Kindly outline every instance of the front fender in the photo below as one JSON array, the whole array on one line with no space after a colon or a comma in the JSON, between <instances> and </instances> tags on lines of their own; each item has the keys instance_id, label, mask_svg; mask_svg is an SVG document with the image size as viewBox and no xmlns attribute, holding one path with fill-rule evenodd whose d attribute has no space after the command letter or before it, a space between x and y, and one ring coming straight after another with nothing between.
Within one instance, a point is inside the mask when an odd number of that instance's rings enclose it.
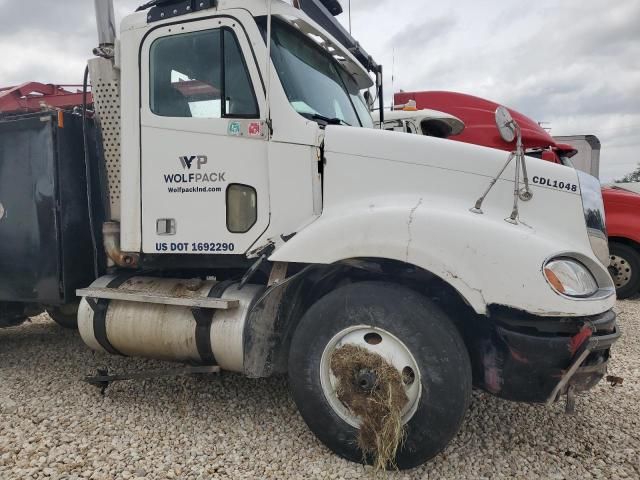
<instances>
[{"instance_id":1,"label":"front fender","mask_svg":"<svg viewBox=\"0 0 640 480\"><path fill-rule=\"evenodd\" d=\"M426 206L422 198L399 201L393 205L373 204L364 210L356 207L343 209L342 215L325 215L302 231L273 253L271 260L276 261L329 264L348 259L368 257L395 260L413 264L436 275L457 289L477 312L485 313L486 303L475 273L463 268L463 263L451 254L452 250L443 248L438 233L456 223L453 218L446 218L443 213ZM464 229L457 227L458 234L462 237ZM424 242L424 238L431 238L428 244ZM469 243L461 242L471 249Z\"/></svg>"},{"instance_id":2,"label":"front fender","mask_svg":"<svg viewBox=\"0 0 640 480\"><path fill-rule=\"evenodd\" d=\"M603 197L605 206L607 230L610 237L626 238L640 244L640 195L631 192L609 189L603 189Z\"/></svg>"},{"instance_id":3,"label":"front fender","mask_svg":"<svg viewBox=\"0 0 640 480\"><path fill-rule=\"evenodd\" d=\"M401 261L417 266L439 277L456 289L477 313L486 314L488 305L504 305L538 315L548 316L593 314L595 309L605 311L610 308L609 301L575 301L556 295L544 279L541 269L546 259L563 251L569 251L589 257L592 253L588 250L581 251L576 244L562 244L562 237L550 239L526 224L514 225L487 215L477 215L465 210L453 210L423 197L404 196L377 198L366 208L352 204L325 211L322 216L275 251L271 257L271 261L329 264L353 258L373 257Z\"/></svg>"}]
</instances>

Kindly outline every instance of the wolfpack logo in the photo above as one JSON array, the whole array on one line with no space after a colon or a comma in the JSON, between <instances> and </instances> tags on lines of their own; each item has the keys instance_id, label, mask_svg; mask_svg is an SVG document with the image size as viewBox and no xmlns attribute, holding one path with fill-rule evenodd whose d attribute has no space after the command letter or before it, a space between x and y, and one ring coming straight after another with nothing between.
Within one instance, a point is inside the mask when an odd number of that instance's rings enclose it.
<instances>
[{"instance_id":1,"label":"wolfpack logo","mask_svg":"<svg viewBox=\"0 0 640 480\"><path fill-rule=\"evenodd\" d=\"M225 176L226 172L219 172L178 173L170 174L164 174L163 176L166 184L179 184L202 183L209 183L226 182ZM194 156L182 156L178 158L184 170L201 170L208 162L208 157L204 155L198 155Z\"/></svg>"},{"instance_id":2,"label":"wolfpack logo","mask_svg":"<svg viewBox=\"0 0 640 480\"><path fill-rule=\"evenodd\" d=\"M203 183L226 182L226 172L215 172L211 173L190 173L164 174L164 180L166 184L195 183Z\"/></svg>"},{"instance_id":3,"label":"wolfpack logo","mask_svg":"<svg viewBox=\"0 0 640 480\"><path fill-rule=\"evenodd\" d=\"M198 155L196 156L182 156L178 158L183 168L184 169L191 170L193 164L196 160L197 169L201 171L202 167L208 163L208 157L204 155Z\"/></svg>"}]
</instances>

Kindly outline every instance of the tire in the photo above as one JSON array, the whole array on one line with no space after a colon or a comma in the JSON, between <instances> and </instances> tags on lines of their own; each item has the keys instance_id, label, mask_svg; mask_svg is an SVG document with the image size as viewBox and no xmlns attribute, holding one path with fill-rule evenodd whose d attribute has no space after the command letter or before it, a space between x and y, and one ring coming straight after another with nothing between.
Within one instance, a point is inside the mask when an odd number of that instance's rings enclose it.
<instances>
[{"instance_id":1,"label":"tire","mask_svg":"<svg viewBox=\"0 0 640 480\"><path fill-rule=\"evenodd\" d=\"M396 466L401 469L415 468L440 453L458 432L469 404L472 387L472 377L470 361L465 345L456 327L432 301L409 289L392 283L376 282L363 282L347 285L331 292L315 303L304 315L294 334L289 355L289 382L293 398L304 420L315 435L331 450L347 460L363 463L363 454L357 445L358 429L348 423L332 405L322 385L321 368L323 353L334 337L346 330L360 326L379 329L402 343L410 352L419 371L421 393L415 403L415 411L406 424L406 439L399 449L396 458Z\"/></svg>"},{"instance_id":2,"label":"tire","mask_svg":"<svg viewBox=\"0 0 640 480\"><path fill-rule=\"evenodd\" d=\"M56 307L49 307L45 310L51 318L60 326L67 329L78 329L78 322L77 318L79 303L73 303Z\"/></svg>"},{"instance_id":3,"label":"tire","mask_svg":"<svg viewBox=\"0 0 640 480\"><path fill-rule=\"evenodd\" d=\"M616 292L619 299L624 299L636 295L640 290L640 252L635 248L631 246L617 242L610 242L611 265L609 269L616 286Z\"/></svg>"}]
</instances>

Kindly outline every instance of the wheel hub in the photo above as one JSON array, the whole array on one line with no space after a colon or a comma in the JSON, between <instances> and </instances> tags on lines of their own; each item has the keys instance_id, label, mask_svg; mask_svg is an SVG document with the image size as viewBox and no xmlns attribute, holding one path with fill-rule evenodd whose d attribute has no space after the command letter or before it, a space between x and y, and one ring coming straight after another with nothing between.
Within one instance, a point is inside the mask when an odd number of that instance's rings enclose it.
<instances>
[{"instance_id":1,"label":"wheel hub","mask_svg":"<svg viewBox=\"0 0 640 480\"><path fill-rule=\"evenodd\" d=\"M611 261L609 269L611 275L615 284L616 288L621 288L627 285L630 281L632 277L633 272L630 264L627 260L622 257L615 255L610 255Z\"/></svg>"},{"instance_id":2,"label":"wheel hub","mask_svg":"<svg viewBox=\"0 0 640 480\"><path fill-rule=\"evenodd\" d=\"M380 356L394 368L398 371L401 376L405 394L408 399L401 413L403 423L407 423L416 412L422 392L422 385L420 371L410 350L402 341L387 331L379 328L361 325L350 327L337 333L327 344L322 355L320 365L320 376L321 384L325 397L332 408L343 420L355 428L359 428L361 421L338 397L339 382L331 370L331 359L335 351L346 345L353 345L367 350ZM369 393L374 391L379 381L376 371L368 368L362 368L355 371L353 377L353 382L361 391Z\"/></svg>"},{"instance_id":3,"label":"wheel hub","mask_svg":"<svg viewBox=\"0 0 640 480\"><path fill-rule=\"evenodd\" d=\"M370 392L374 390L378 381L377 378L376 372L368 369L362 369L355 375L355 382L358 387L362 390L366 392Z\"/></svg>"}]
</instances>

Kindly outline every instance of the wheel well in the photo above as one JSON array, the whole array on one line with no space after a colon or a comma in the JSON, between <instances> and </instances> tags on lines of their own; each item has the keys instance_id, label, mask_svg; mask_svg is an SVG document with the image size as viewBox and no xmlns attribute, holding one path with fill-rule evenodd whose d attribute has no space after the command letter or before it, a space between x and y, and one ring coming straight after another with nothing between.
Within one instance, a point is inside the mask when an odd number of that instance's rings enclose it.
<instances>
[{"instance_id":1,"label":"wheel well","mask_svg":"<svg viewBox=\"0 0 640 480\"><path fill-rule=\"evenodd\" d=\"M270 308L261 308L248 322L245 334L245 373L252 377L260 377L269 376L275 373L286 373L289 349L293 335L300 321L308 309L325 295L345 284L376 280L397 283L413 290L431 299L452 319L458 329L462 331L464 319L476 314L459 292L438 276L419 267L400 261L376 258L356 258L346 260L330 265L318 265L308 266L301 270L296 278L288 284L278 303L277 314L271 318L265 314Z\"/></svg>"},{"instance_id":2,"label":"wheel well","mask_svg":"<svg viewBox=\"0 0 640 480\"><path fill-rule=\"evenodd\" d=\"M614 242L629 246L635 249L640 252L640 243L637 242L631 239L623 237L609 237L609 243Z\"/></svg>"}]
</instances>

